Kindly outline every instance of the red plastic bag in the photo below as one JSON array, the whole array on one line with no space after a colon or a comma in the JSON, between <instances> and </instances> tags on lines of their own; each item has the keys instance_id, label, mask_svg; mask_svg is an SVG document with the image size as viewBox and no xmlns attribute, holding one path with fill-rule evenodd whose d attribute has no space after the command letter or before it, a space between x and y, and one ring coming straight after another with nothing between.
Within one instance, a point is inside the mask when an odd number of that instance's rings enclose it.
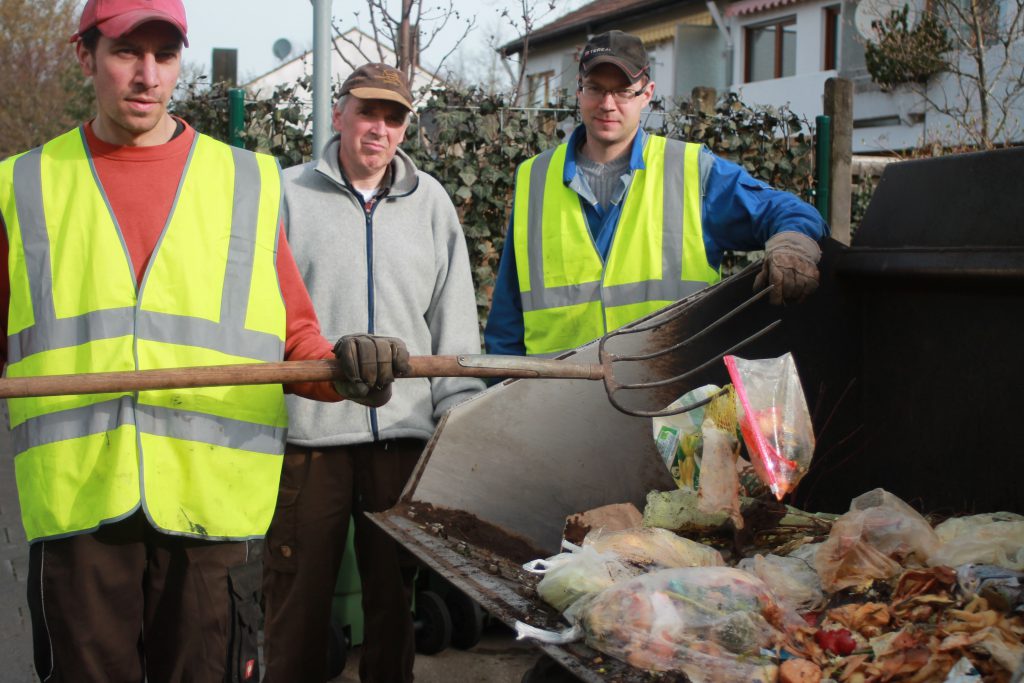
<instances>
[{"instance_id":1,"label":"red plastic bag","mask_svg":"<svg viewBox=\"0 0 1024 683\"><path fill-rule=\"evenodd\" d=\"M775 359L747 360L734 356L725 356L724 361L735 389L741 431L756 472L779 500L794 488L809 468L815 443L808 409L792 355L788 353Z\"/></svg>"}]
</instances>

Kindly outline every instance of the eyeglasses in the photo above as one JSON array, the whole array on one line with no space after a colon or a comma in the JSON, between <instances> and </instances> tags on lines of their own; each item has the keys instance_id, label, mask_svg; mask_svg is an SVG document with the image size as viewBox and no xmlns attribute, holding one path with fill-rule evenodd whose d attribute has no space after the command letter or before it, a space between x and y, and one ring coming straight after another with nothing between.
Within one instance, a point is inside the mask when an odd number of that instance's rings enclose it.
<instances>
[{"instance_id":1,"label":"eyeglasses","mask_svg":"<svg viewBox=\"0 0 1024 683\"><path fill-rule=\"evenodd\" d=\"M578 85L579 97L594 101L603 101L608 94L611 94L613 98L617 103L624 104L628 103L643 93L646 88L646 84L638 89L635 90L627 88L622 89L608 90L592 85Z\"/></svg>"}]
</instances>

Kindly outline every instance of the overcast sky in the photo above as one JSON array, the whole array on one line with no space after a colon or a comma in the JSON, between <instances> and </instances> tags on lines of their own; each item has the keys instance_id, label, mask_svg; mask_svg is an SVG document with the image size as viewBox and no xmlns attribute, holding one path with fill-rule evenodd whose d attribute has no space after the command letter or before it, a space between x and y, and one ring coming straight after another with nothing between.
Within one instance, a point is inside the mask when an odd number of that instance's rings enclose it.
<instances>
[{"instance_id":1,"label":"overcast sky","mask_svg":"<svg viewBox=\"0 0 1024 683\"><path fill-rule=\"evenodd\" d=\"M238 75L242 82L271 70L280 63L273 53L273 45L280 37L290 41L296 55L312 47L312 5L310 0L184 0L188 18L190 47L185 50L185 62L209 67L213 47L238 49ZM498 31L503 39L515 38L513 30L499 15L503 8L513 11L520 3L516 0L453 0L454 8L466 17L476 16L476 27L463 46L456 46L462 31L454 28L456 22L451 21L443 34L425 54L425 61L435 63L454 47L459 47L465 61L486 60L488 37ZM365 0L333 0L333 14L346 28L361 24L360 28L369 29ZM557 0L557 9L545 15L540 23L546 23L584 4L588 0ZM447 4L445 0L427 0L430 5ZM546 12L547 0L534 2ZM352 13L361 8L359 21Z\"/></svg>"}]
</instances>

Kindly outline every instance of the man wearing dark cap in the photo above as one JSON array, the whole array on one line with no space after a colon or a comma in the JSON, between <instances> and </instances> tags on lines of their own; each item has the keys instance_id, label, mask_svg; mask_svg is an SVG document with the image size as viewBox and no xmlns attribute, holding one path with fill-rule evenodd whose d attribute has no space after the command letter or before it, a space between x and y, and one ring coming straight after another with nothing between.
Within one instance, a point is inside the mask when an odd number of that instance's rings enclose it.
<instances>
[{"instance_id":1,"label":"man wearing dark cap","mask_svg":"<svg viewBox=\"0 0 1024 683\"><path fill-rule=\"evenodd\" d=\"M548 355L575 348L718 281L724 251L766 249L764 268L754 286L775 285L770 297L773 303L799 302L817 287L818 242L829 230L811 205L752 178L741 166L717 157L700 145L650 135L640 128L641 114L655 93L647 53L640 39L617 30L594 36L581 52L577 95L582 123L564 144L528 160L518 168L513 209L485 335L488 353Z\"/></svg>"},{"instance_id":2,"label":"man wearing dark cap","mask_svg":"<svg viewBox=\"0 0 1024 683\"><path fill-rule=\"evenodd\" d=\"M274 158L233 148L200 134L166 110L179 73L188 26L182 0L88 0L73 41L81 69L96 91L97 113L91 121L28 152L0 162L0 360L8 377L141 370L335 357L323 335L280 226L280 173ZM23 524L31 544L28 584L36 669L42 681L100 683L258 681L259 551L276 502L288 418L281 385L258 385L8 399L7 405ZM409 368L401 341L363 335L337 342L345 380L291 385L287 390L328 402L346 397L381 405L390 392L390 379Z\"/></svg>"},{"instance_id":3,"label":"man wearing dark cap","mask_svg":"<svg viewBox=\"0 0 1024 683\"><path fill-rule=\"evenodd\" d=\"M404 138L413 100L405 75L388 65L370 63L357 69L345 80L333 112L334 135L317 161L284 171L285 227L323 328L333 334L373 333L402 337L414 355L479 353L479 330L466 243L454 206L438 181L418 169L398 146ZM277 510L267 536L264 571L266 680L272 683L323 683L325 675L332 597L352 516L356 559L362 584L364 632L359 671L361 682L399 683L413 679L414 638L411 603L415 567L412 558L362 513L386 510L394 505L437 422L446 409L484 387L472 378L438 378L400 381L388 406L327 405L295 397L289 397L290 428Z\"/></svg>"}]
</instances>

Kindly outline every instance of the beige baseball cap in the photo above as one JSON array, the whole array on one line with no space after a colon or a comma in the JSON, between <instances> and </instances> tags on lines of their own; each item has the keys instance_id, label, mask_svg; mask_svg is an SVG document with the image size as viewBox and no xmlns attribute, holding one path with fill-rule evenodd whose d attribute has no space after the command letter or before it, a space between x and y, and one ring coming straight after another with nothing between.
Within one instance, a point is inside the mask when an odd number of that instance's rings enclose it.
<instances>
[{"instance_id":1,"label":"beige baseball cap","mask_svg":"<svg viewBox=\"0 0 1024 683\"><path fill-rule=\"evenodd\" d=\"M369 63L358 68L346 79L342 86L340 94L345 95L350 94L360 99L377 99L393 101L401 104L410 111L413 111L412 95L408 82L404 74L394 67L381 63Z\"/></svg>"}]
</instances>

